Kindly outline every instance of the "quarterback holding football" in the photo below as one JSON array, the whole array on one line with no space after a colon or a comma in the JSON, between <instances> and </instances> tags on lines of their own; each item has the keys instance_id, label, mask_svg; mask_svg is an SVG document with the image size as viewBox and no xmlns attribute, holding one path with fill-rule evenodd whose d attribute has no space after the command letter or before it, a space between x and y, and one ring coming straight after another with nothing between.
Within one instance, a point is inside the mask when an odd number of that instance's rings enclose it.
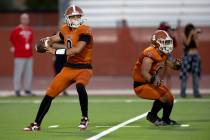
<instances>
[{"instance_id":1,"label":"quarterback holding football","mask_svg":"<svg viewBox=\"0 0 210 140\"><path fill-rule=\"evenodd\" d=\"M43 53L47 53L55 55L67 55L67 62L64 66L60 73L56 75L47 89L46 93L41 103L34 122L33 122L27 127L23 129L26 131L36 131L40 130L41 123L44 117L48 111L51 105L52 100L57 96L63 91L71 85L75 83L76 85L76 89L78 93L82 116L80 123L78 127L82 130L85 130L88 126L88 96L86 91L86 87L92 75L92 64L91 66L92 58L93 38L92 34L91 29L88 25L84 24L84 20L82 18L84 14L82 10L79 6L72 5L67 8L64 15L66 22L60 29L60 30L56 35L49 37L44 38L37 44L36 48L37 52ZM65 42L59 46L55 48L53 44L61 41Z\"/></svg>"}]
</instances>

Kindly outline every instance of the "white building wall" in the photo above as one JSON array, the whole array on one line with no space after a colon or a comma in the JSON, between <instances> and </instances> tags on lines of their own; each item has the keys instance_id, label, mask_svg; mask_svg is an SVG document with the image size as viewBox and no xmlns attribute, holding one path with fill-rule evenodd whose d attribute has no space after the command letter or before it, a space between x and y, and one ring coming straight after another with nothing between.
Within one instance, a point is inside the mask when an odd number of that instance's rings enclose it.
<instances>
[{"instance_id":1,"label":"white building wall","mask_svg":"<svg viewBox=\"0 0 210 140\"><path fill-rule=\"evenodd\" d=\"M210 0L178 0L174 1L170 0L72 0L69 4L75 4L80 6L84 10L87 20L88 24L94 27L114 27L117 25L117 21L124 19L128 21L129 26L138 27L147 27L158 26L161 21L165 21L169 22L173 26L177 26L178 23L182 26L190 22L198 26L210 26Z\"/></svg>"}]
</instances>

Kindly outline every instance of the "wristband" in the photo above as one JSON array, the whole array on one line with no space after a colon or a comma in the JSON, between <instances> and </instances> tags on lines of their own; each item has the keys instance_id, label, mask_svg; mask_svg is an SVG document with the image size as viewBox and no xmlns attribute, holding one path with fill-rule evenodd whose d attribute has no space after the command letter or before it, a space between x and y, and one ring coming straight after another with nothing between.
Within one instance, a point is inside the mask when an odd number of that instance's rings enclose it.
<instances>
[{"instance_id":1,"label":"wristband","mask_svg":"<svg viewBox=\"0 0 210 140\"><path fill-rule=\"evenodd\" d=\"M66 49L56 49L56 50L55 54L58 55L66 55Z\"/></svg>"},{"instance_id":2,"label":"wristband","mask_svg":"<svg viewBox=\"0 0 210 140\"><path fill-rule=\"evenodd\" d=\"M150 79L150 83L152 83L153 84L156 79L156 77L157 76L153 75L152 76Z\"/></svg>"}]
</instances>

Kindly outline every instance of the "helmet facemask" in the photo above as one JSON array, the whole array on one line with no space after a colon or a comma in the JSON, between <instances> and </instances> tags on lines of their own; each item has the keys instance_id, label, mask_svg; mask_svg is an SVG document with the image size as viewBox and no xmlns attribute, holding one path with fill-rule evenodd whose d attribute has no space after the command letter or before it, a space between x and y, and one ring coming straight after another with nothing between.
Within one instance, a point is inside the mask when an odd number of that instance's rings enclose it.
<instances>
[{"instance_id":1,"label":"helmet facemask","mask_svg":"<svg viewBox=\"0 0 210 140\"><path fill-rule=\"evenodd\" d=\"M157 42L159 45L159 50L164 53L167 54L168 54L172 53L173 49L173 41L170 37L169 39L161 39L157 40Z\"/></svg>"},{"instance_id":2,"label":"helmet facemask","mask_svg":"<svg viewBox=\"0 0 210 140\"><path fill-rule=\"evenodd\" d=\"M152 43L154 43L159 50L160 51L164 53L164 54L168 54L172 53L173 49L173 41L172 39L166 31L161 30L157 30L153 35L152 38Z\"/></svg>"},{"instance_id":3,"label":"helmet facemask","mask_svg":"<svg viewBox=\"0 0 210 140\"><path fill-rule=\"evenodd\" d=\"M80 15L74 16L68 16L66 15L65 17L66 23L69 27L73 28L77 28L84 22L81 17Z\"/></svg>"}]
</instances>

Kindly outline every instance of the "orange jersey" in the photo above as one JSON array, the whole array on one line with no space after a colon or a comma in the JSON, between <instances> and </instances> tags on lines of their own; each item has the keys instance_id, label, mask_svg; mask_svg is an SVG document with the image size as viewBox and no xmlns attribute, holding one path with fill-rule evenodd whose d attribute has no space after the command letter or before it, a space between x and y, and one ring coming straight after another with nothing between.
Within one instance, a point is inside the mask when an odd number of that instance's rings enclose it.
<instances>
[{"instance_id":1,"label":"orange jersey","mask_svg":"<svg viewBox=\"0 0 210 140\"><path fill-rule=\"evenodd\" d=\"M71 44L70 46L68 44L68 47L77 47L76 46L78 42L80 34L81 35L87 35L91 36L91 40L90 41L84 48L81 53L74 56L70 56L67 58L67 62L73 64L91 64L92 60L92 54L93 42L93 38L91 30L89 26L85 25L81 25L77 28L72 30L68 25L64 24L61 28L60 31L64 38L64 43L67 47L67 40L70 40Z\"/></svg>"},{"instance_id":2,"label":"orange jersey","mask_svg":"<svg viewBox=\"0 0 210 140\"><path fill-rule=\"evenodd\" d=\"M160 67L167 59L167 55L164 54L163 56L160 55L154 46L150 46L144 50L143 51L140 56L133 69L133 80L137 82L145 83L146 82L142 75L141 74L141 65L144 58L144 57L148 57L152 59L153 61L153 62L150 72L151 75L155 74Z\"/></svg>"}]
</instances>

